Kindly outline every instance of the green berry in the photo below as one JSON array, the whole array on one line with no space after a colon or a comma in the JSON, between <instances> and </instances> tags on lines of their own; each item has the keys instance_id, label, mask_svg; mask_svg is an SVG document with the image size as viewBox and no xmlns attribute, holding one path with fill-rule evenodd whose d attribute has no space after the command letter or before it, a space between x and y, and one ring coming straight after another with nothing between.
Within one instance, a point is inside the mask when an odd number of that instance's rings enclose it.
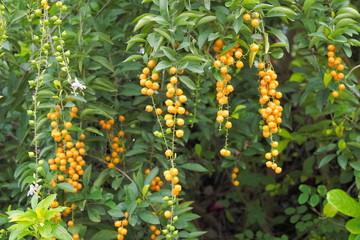
<instances>
[{"instance_id":1,"label":"green berry","mask_svg":"<svg viewBox=\"0 0 360 240\"><path fill-rule=\"evenodd\" d=\"M31 158L35 156L35 153L33 152L28 152L28 156Z\"/></svg>"}]
</instances>

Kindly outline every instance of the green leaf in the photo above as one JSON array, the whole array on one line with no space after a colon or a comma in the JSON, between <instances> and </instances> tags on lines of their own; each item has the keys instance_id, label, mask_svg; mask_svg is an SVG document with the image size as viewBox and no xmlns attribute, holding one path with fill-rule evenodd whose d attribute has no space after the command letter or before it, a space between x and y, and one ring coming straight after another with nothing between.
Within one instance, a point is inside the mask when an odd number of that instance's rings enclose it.
<instances>
[{"instance_id":1,"label":"green leaf","mask_svg":"<svg viewBox=\"0 0 360 240\"><path fill-rule=\"evenodd\" d=\"M327 192L327 190L326 186L322 185L320 185L317 187L317 191L321 196L325 196Z\"/></svg>"},{"instance_id":2,"label":"green leaf","mask_svg":"<svg viewBox=\"0 0 360 240\"><path fill-rule=\"evenodd\" d=\"M311 189L308 185L302 184L299 186L299 190L304 193L310 193L311 191Z\"/></svg>"},{"instance_id":3,"label":"green leaf","mask_svg":"<svg viewBox=\"0 0 360 240\"><path fill-rule=\"evenodd\" d=\"M305 1L302 8L304 12L307 12L310 7L314 4L316 0L305 0Z\"/></svg>"},{"instance_id":4,"label":"green leaf","mask_svg":"<svg viewBox=\"0 0 360 240\"><path fill-rule=\"evenodd\" d=\"M337 156L336 154L329 154L331 155L327 155L321 159L319 164L319 168L321 168L327 164Z\"/></svg>"},{"instance_id":5,"label":"green leaf","mask_svg":"<svg viewBox=\"0 0 360 240\"><path fill-rule=\"evenodd\" d=\"M38 203L38 194L34 194L31 199L31 206L34 211L35 211Z\"/></svg>"},{"instance_id":6,"label":"green leaf","mask_svg":"<svg viewBox=\"0 0 360 240\"><path fill-rule=\"evenodd\" d=\"M98 239L105 240L111 240L116 239L118 232L113 230L102 230L98 232L94 235L92 237L90 240L100 240Z\"/></svg>"},{"instance_id":7,"label":"green leaf","mask_svg":"<svg viewBox=\"0 0 360 240\"><path fill-rule=\"evenodd\" d=\"M52 203L53 203L56 198L56 194L53 194L51 195L39 202L40 203L36 206L39 208L48 209Z\"/></svg>"},{"instance_id":8,"label":"green leaf","mask_svg":"<svg viewBox=\"0 0 360 240\"><path fill-rule=\"evenodd\" d=\"M296 12L295 12L291 9L286 7L280 6L276 6L278 7L273 7L267 12L270 13L275 12L279 12L285 14L290 20L293 16L297 15Z\"/></svg>"},{"instance_id":9,"label":"green leaf","mask_svg":"<svg viewBox=\"0 0 360 240\"><path fill-rule=\"evenodd\" d=\"M145 222L151 224L160 224L159 218L151 212L146 210L141 210L143 211L138 211L138 215L140 218L141 219Z\"/></svg>"},{"instance_id":10,"label":"green leaf","mask_svg":"<svg viewBox=\"0 0 360 240\"><path fill-rule=\"evenodd\" d=\"M347 157L343 155L339 155L337 159L338 165L344 170L346 169L348 161L348 158Z\"/></svg>"},{"instance_id":11,"label":"green leaf","mask_svg":"<svg viewBox=\"0 0 360 240\"><path fill-rule=\"evenodd\" d=\"M196 86L194 82L188 77L183 75L179 75L178 78L179 76L180 81L186 85L190 90L196 90Z\"/></svg>"},{"instance_id":12,"label":"green leaf","mask_svg":"<svg viewBox=\"0 0 360 240\"><path fill-rule=\"evenodd\" d=\"M172 65L172 63L168 61L163 60L159 62L156 66L153 71L156 72L157 72L166 68L170 68Z\"/></svg>"},{"instance_id":13,"label":"green leaf","mask_svg":"<svg viewBox=\"0 0 360 240\"><path fill-rule=\"evenodd\" d=\"M318 204L320 200L319 195L315 194L311 196L309 202L310 205L314 207L317 205L318 205Z\"/></svg>"},{"instance_id":14,"label":"green leaf","mask_svg":"<svg viewBox=\"0 0 360 240\"><path fill-rule=\"evenodd\" d=\"M70 235L64 227L59 224L57 224L57 226L56 224L54 228L53 226L52 232L53 236L58 239L61 240L73 240L72 236Z\"/></svg>"},{"instance_id":15,"label":"green leaf","mask_svg":"<svg viewBox=\"0 0 360 240\"><path fill-rule=\"evenodd\" d=\"M273 34L279 39L281 43L283 43L287 51L288 53L289 51L289 43L287 38L285 34L284 34L279 30L271 27L267 27L271 30L269 32Z\"/></svg>"},{"instance_id":16,"label":"green leaf","mask_svg":"<svg viewBox=\"0 0 360 240\"><path fill-rule=\"evenodd\" d=\"M326 87L327 87L330 82L331 82L332 78L333 77L329 74L331 73L325 73L323 78L323 82Z\"/></svg>"},{"instance_id":17,"label":"green leaf","mask_svg":"<svg viewBox=\"0 0 360 240\"><path fill-rule=\"evenodd\" d=\"M164 47L164 46L160 48L167 57L172 61L177 61L177 55L176 51L175 51L172 49L168 47Z\"/></svg>"},{"instance_id":18,"label":"green leaf","mask_svg":"<svg viewBox=\"0 0 360 240\"><path fill-rule=\"evenodd\" d=\"M337 213L337 209L332 206L331 204L327 203L326 203L324 207L323 212L326 217L334 217Z\"/></svg>"},{"instance_id":19,"label":"green leaf","mask_svg":"<svg viewBox=\"0 0 360 240\"><path fill-rule=\"evenodd\" d=\"M350 219L350 220L346 222L345 226L347 230L353 234L360 234L360 218L353 218L355 219Z\"/></svg>"},{"instance_id":20,"label":"green leaf","mask_svg":"<svg viewBox=\"0 0 360 240\"><path fill-rule=\"evenodd\" d=\"M179 167L193 171L202 172L207 172L208 170L204 167L201 165L197 163L186 163L182 165Z\"/></svg>"},{"instance_id":21,"label":"green leaf","mask_svg":"<svg viewBox=\"0 0 360 240\"><path fill-rule=\"evenodd\" d=\"M58 187L61 189L62 189L69 192L73 192L75 189L71 184L64 182L60 183L58 183L57 186Z\"/></svg>"},{"instance_id":22,"label":"green leaf","mask_svg":"<svg viewBox=\"0 0 360 240\"><path fill-rule=\"evenodd\" d=\"M298 198L298 203L301 204L305 204L309 199L309 194L307 193L301 193Z\"/></svg>"},{"instance_id":23,"label":"green leaf","mask_svg":"<svg viewBox=\"0 0 360 240\"><path fill-rule=\"evenodd\" d=\"M183 60L190 60L201 61L205 62L208 60L201 55L197 54L188 54L181 59Z\"/></svg>"},{"instance_id":24,"label":"green leaf","mask_svg":"<svg viewBox=\"0 0 360 240\"><path fill-rule=\"evenodd\" d=\"M109 60L102 56L94 56L90 58L95 61L96 62L97 62L104 67L108 69L112 72L116 71L114 70L114 66L112 64Z\"/></svg>"},{"instance_id":25,"label":"green leaf","mask_svg":"<svg viewBox=\"0 0 360 240\"><path fill-rule=\"evenodd\" d=\"M283 57L284 53L282 49L278 48L271 51L271 56L275 58L275 59L279 59Z\"/></svg>"},{"instance_id":26,"label":"green leaf","mask_svg":"<svg viewBox=\"0 0 360 240\"><path fill-rule=\"evenodd\" d=\"M140 59L144 58L143 57L142 55L132 55L130 56L123 61L124 62L128 62Z\"/></svg>"},{"instance_id":27,"label":"green leaf","mask_svg":"<svg viewBox=\"0 0 360 240\"><path fill-rule=\"evenodd\" d=\"M88 208L87 211L89 219L93 222L101 222L101 219L99 210L97 208L91 207L93 208Z\"/></svg>"},{"instance_id":28,"label":"green leaf","mask_svg":"<svg viewBox=\"0 0 360 240\"><path fill-rule=\"evenodd\" d=\"M347 194L347 193L340 189L332 189L334 190L330 190L327 194L327 201L336 209L340 212L351 217L360 217L360 206L358 202Z\"/></svg>"},{"instance_id":29,"label":"green leaf","mask_svg":"<svg viewBox=\"0 0 360 240\"><path fill-rule=\"evenodd\" d=\"M94 109L88 108L84 110L83 110L80 115L80 118L85 118L90 115L101 115L107 118L112 119L112 117L104 111L101 109Z\"/></svg>"},{"instance_id":30,"label":"green leaf","mask_svg":"<svg viewBox=\"0 0 360 240\"><path fill-rule=\"evenodd\" d=\"M101 136L104 136L102 132L97 129L93 127L88 127L83 130L94 133Z\"/></svg>"},{"instance_id":31,"label":"green leaf","mask_svg":"<svg viewBox=\"0 0 360 240\"><path fill-rule=\"evenodd\" d=\"M216 16L206 16L202 17L197 23L196 26L198 26L202 24L203 24L216 20Z\"/></svg>"}]
</instances>

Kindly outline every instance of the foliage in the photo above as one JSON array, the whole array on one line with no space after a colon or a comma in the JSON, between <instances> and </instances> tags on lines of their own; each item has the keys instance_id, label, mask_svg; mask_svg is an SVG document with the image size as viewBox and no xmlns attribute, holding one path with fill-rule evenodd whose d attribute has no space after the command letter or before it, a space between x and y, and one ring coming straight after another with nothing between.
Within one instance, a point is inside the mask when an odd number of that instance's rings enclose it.
<instances>
[{"instance_id":1,"label":"foliage","mask_svg":"<svg viewBox=\"0 0 360 240\"><path fill-rule=\"evenodd\" d=\"M258 0L210 1L189 0L55 1L21 1L3 0L0 6L0 169L0 212L1 239L23 239L27 236L39 239L105 239L215 239L348 239L355 239L360 233L358 226L358 202L345 193L357 196L360 187L359 70L359 6L346 0L336 1L301 0L297 1ZM272 104L279 100L278 122L267 130L270 121L265 113L268 95ZM261 85L261 71L269 71L279 85L273 89ZM171 99L177 108L183 107L184 114L168 109L167 99ZM37 183L41 186L32 198L28 198L29 188ZM218 82L226 82L230 90L219 89ZM169 93L168 81L173 81L174 94ZM340 217L337 211L352 218ZM62 206L49 208L55 202ZM276 172L267 170L265 164Z\"/></svg>"}]
</instances>

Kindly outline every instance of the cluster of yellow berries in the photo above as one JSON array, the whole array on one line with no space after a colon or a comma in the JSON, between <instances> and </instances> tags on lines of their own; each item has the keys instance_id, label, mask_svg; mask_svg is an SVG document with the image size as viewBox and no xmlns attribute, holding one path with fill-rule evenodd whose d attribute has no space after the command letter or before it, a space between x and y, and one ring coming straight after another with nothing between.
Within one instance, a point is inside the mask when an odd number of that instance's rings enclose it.
<instances>
[{"instance_id":1,"label":"cluster of yellow berries","mask_svg":"<svg viewBox=\"0 0 360 240\"><path fill-rule=\"evenodd\" d=\"M126 211L124 214L125 219L116 221L114 224L114 225L117 229L118 233L117 236L117 240L123 240L127 234L128 232L129 231L125 228L129 223L127 219L128 219L129 215Z\"/></svg>"},{"instance_id":2,"label":"cluster of yellow berries","mask_svg":"<svg viewBox=\"0 0 360 240\"><path fill-rule=\"evenodd\" d=\"M160 177L156 176L158 177L155 177L152 181L150 185L150 189L153 191L160 191L162 186L165 184L161 181ZM146 169L145 172L146 175L150 174L151 170L150 169Z\"/></svg>"},{"instance_id":3,"label":"cluster of yellow berries","mask_svg":"<svg viewBox=\"0 0 360 240\"><path fill-rule=\"evenodd\" d=\"M105 157L105 161L109 162L108 164L108 168L114 168L117 163L118 165L121 161L119 154L121 154L125 152L124 144L124 140L123 139L125 135L124 131L121 129L117 134L117 138L114 134L110 133L109 136L111 144L111 154ZM105 120L100 120L99 123L103 129L109 130L113 129L114 123L115 125L115 120L111 119L112 120L103 121ZM125 121L125 117L123 115L119 115L118 119L121 125Z\"/></svg>"},{"instance_id":4,"label":"cluster of yellow berries","mask_svg":"<svg viewBox=\"0 0 360 240\"><path fill-rule=\"evenodd\" d=\"M258 74L261 79L259 88L261 96L260 95L259 103L263 106L259 111L261 115L265 121L265 123L262 127L263 133L262 133L265 138L269 137L273 134L277 134L279 130L279 126L282 122L282 119L281 119L283 108L279 99L282 98L282 93L276 90L279 84L277 80L277 74L273 70L269 68L265 71L265 63L261 62L258 65L259 72ZM281 168L277 168L274 157L275 157L279 154L278 150L274 149L273 148L272 152L265 155L266 159L273 159L274 165L270 166L275 170L276 174L281 172ZM278 143L276 142L271 142L272 147L277 147ZM269 166L267 161L267 166Z\"/></svg>"},{"instance_id":5,"label":"cluster of yellow berries","mask_svg":"<svg viewBox=\"0 0 360 240\"><path fill-rule=\"evenodd\" d=\"M251 19L251 25L255 28L257 28L258 27L260 23L259 19L260 15L258 12L254 12L250 14L247 14L249 13L244 14L243 19L246 21L250 21Z\"/></svg>"},{"instance_id":6,"label":"cluster of yellow berries","mask_svg":"<svg viewBox=\"0 0 360 240\"><path fill-rule=\"evenodd\" d=\"M342 63L341 65L342 59L341 57L336 57L335 53L336 49L337 48L333 45L328 45L327 50L328 48L328 54L327 52L328 60L328 66L331 68L336 68L332 70L331 69L330 74L334 80L338 82L345 78L344 73L340 72L343 71L345 67ZM335 90L335 91L332 92L332 96L335 98L337 98L339 96L339 92ZM339 84L338 87L339 90L345 90L345 84Z\"/></svg>"},{"instance_id":7,"label":"cluster of yellow berries","mask_svg":"<svg viewBox=\"0 0 360 240\"><path fill-rule=\"evenodd\" d=\"M236 179L238 175L237 175L239 172L239 168L235 167L233 170L231 177L232 179L232 184L235 186L239 186L240 184L241 183L237 180L234 179Z\"/></svg>"},{"instance_id":8,"label":"cluster of yellow berries","mask_svg":"<svg viewBox=\"0 0 360 240\"><path fill-rule=\"evenodd\" d=\"M268 161L267 160L266 165L268 168L272 168L275 172L275 173L280 174L282 172L282 168L278 166L275 162L274 157L278 156L279 155L279 151L276 149L278 146L279 145L277 141L273 141L271 144L271 152L266 153L265 156L265 157Z\"/></svg>"},{"instance_id":9,"label":"cluster of yellow berries","mask_svg":"<svg viewBox=\"0 0 360 240\"><path fill-rule=\"evenodd\" d=\"M172 168L169 170L167 170L163 173L166 180L167 181L171 182L170 181L174 184L175 184L172 190L172 195L175 196L179 195L179 194L182 189L181 185L177 183L179 183L179 178L177 177L178 173L179 173L177 168Z\"/></svg>"},{"instance_id":10,"label":"cluster of yellow berries","mask_svg":"<svg viewBox=\"0 0 360 240\"><path fill-rule=\"evenodd\" d=\"M80 180L80 176L84 174L83 168L86 163L83 157L86 153L85 147L85 143L80 140L85 140L86 136L83 132L79 137L80 141L74 141L68 130L68 129L72 127L72 123L70 121L63 124L64 129L59 128L58 120L61 116L62 109L58 105L54 112L48 113L47 117L52 120L51 125L54 129L52 130L51 135L58 144L55 158L48 159L50 170L55 171L61 171L64 175L61 174L57 175L57 179L51 179L51 187L54 188L56 187L56 181L62 182L65 181L74 187L73 193L75 193L83 187L79 180ZM71 113L77 112L79 110L75 107L72 106Z\"/></svg>"},{"instance_id":11,"label":"cluster of yellow berries","mask_svg":"<svg viewBox=\"0 0 360 240\"><path fill-rule=\"evenodd\" d=\"M229 103L229 94L234 91L234 87L229 83L232 78L229 72L232 66L237 66L235 67L239 69L243 68L244 64L240 59L243 57L243 50L239 46L239 44L235 44L235 46L224 53L215 55L214 67L220 71L223 80L216 82L216 92L217 90L216 98L219 105L219 109L217 113L216 121L221 124L225 121L225 128L228 129L232 128L232 124L229 120L229 109L223 109L223 107ZM213 46L213 50L217 52L222 50L224 44L222 39L217 39ZM220 154L223 156L230 156L231 152L226 147L220 150ZM225 147L227 144L225 142Z\"/></svg>"},{"instance_id":12,"label":"cluster of yellow berries","mask_svg":"<svg viewBox=\"0 0 360 240\"><path fill-rule=\"evenodd\" d=\"M155 225L151 225L149 228L153 233L151 234L150 239L152 240L156 240L156 236L159 236L161 233L162 232L158 229L157 228Z\"/></svg>"},{"instance_id":13,"label":"cluster of yellow berries","mask_svg":"<svg viewBox=\"0 0 360 240\"><path fill-rule=\"evenodd\" d=\"M148 63L148 67L143 68L142 73L140 76L140 85L144 87L140 90L143 95L147 95L151 96L154 94L154 90L160 89L159 88L160 86L158 82L156 82L159 78L159 74L157 73L152 73L150 76L151 71L150 68L154 68L156 65L156 61L154 60L149 60Z\"/></svg>"}]
</instances>

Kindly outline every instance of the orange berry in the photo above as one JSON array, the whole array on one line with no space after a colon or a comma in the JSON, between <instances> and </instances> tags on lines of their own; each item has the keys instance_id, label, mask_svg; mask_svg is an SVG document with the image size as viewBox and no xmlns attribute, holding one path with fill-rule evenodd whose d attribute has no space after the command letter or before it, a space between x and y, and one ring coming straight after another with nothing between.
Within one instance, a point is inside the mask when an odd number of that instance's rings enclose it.
<instances>
[{"instance_id":1,"label":"orange berry","mask_svg":"<svg viewBox=\"0 0 360 240\"><path fill-rule=\"evenodd\" d=\"M240 169L239 171L239 168L235 167L233 170L234 173L239 173Z\"/></svg>"},{"instance_id":2,"label":"orange berry","mask_svg":"<svg viewBox=\"0 0 360 240\"><path fill-rule=\"evenodd\" d=\"M125 116L121 115L120 115L118 119L120 122L124 122L125 120Z\"/></svg>"},{"instance_id":3,"label":"orange berry","mask_svg":"<svg viewBox=\"0 0 360 240\"><path fill-rule=\"evenodd\" d=\"M251 18L252 17L248 14L244 14L243 18L245 21L249 21Z\"/></svg>"},{"instance_id":4,"label":"orange berry","mask_svg":"<svg viewBox=\"0 0 360 240\"><path fill-rule=\"evenodd\" d=\"M169 149L165 151L165 156L170 157L174 156L173 155L173 151Z\"/></svg>"},{"instance_id":5,"label":"orange berry","mask_svg":"<svg viewBox=\"0 0 360 240\"><path fill-rule=\"evenodd\" d=\"M150 68L154 68L156 65L156 61L154 60L149 60L147 66Z\"/></svg>"},{"instance_id":6,"label":"orange berry","mask_svg":"<svg viewBox=\"0 0 360 240\"><path fill-rule=\"evenodd\" d=\"M147 105L145 109L147 112L152 112L153 111L153 107L151 105Z\"/></svg>"},{"instance_id":7,"label":"orange berry","mask_svg":"<svg viewBox=\"0 0 360 240\"><path fill-rule=\"evenodd\" d=\"M275 148L278 147L279 143L277 141L273 141L271 144L271 146Z\"/></svg>"},{"instance_id":8,"label":"orange berry","mask_svg":"<svg viewBox=\"0 0 360 240\"><path fill-rule=\"evenodd\" d=\"M225 123L225 127L229 129L230 128L232 128L232 123L229 121Z\"/></svg>"},{"instance_id":9,"label":"orange berry","mask_svg":"<svg viewBox=\"0 0 360 240\"><path fill-rule=\"evenodd\" d=\"M270 153L266 153L265 156L266 159L271 159L272 158L272 154Z\"/></svg>"},{"instance_id":10,"label":"orange berry","mask_svg":"<svg viewBox=\"0 0 360 240\"><path fill-rule=\"evenodd\" d=\"M221 67L221 62L218 60L217 59L214 63L214 67L218 68Z\"/></svg>"},{"instance_id":11,"label":"orange berry","mask_svg":"<svg viewBox=\"0 0 360 240\"><path fill-rule=\"evenodd\" d=\"M253 52L255 52L259 50L259 46L257 44L253 43L250 45L250 50Z\"/></svg>"},{"instance_id":12,"label":"orange berry","mask_svg":"<svg viewBox=\"0 0 360 240\"><path fill-rule=\"evenodd\" d=\"M169 71L171 75L172 74L176 74L177 70L177 68L175 67L171 67Z\"/></svg>"},{"instance_id":13,"label":"orange berry","mask_svg":"<svg viewBox=\"0 0 360 240\"><path fill-rule=\"evenodd\" d=\"M70 122L65 122L64 126L67 128L71 128L72 127L72 123Z\"/></svg>"},{"instance_id":14,"label":"orange berry","mask_svg":"<svg viewBox=\"0 0 360 240\"><path fill-rule=\"evenodd\" d=\"M258 27L260 23L258 19L254 19L251 21L251 25L256 28L257 27Z\"/></svg>"},{"instance_id":15,"label":"orange berry","mask_svg":"<svg viewBox=\"0 0 360 240\"><path fill-rule=\"evenodd\" d=\"M334 91L330 94L335 98L337 98L339 96L339 92L338 91Z\"/></svg>"},{"instance_id":16,"label":"orange berry","mask_svg":"<svg viewBox=\"0 0 360 240\"><path fill-rule=\"evenodd\" d=\"M346 88L344 84L340 84L338 87L339 90L345 90L345 88Z\"/></svg>"},{"instance_id":17,"label":"orange berry","mask_svg":"<svg viewBox=\"0 0 360 240\"><path fill-rule=\"evenodd\" d=\"M173 213L170 211L166 211L165 210L164 215L166 218L170 218L171 217Z\"/></svg>"},{"instance_id":18,"label":"orange berry","mask_svg":"<svg viewBox=\"0 0 360 240\"><path fill-rule=\"evenodd\" d=\"M240 69L244 67L244 63L241 61L237 61L236 63L236 67Z\"/></svg>"},{"instance_id":19,"label":"orange berry","mask_svg":"<svg viewBox=\"0 0 360 240\"><path fill-rule=\"evenodd\" d=\"M271 168L273 164L273 162L271 161L267 161L266 163L266 167Z\"/></svg>"},{"instance_id":20,"label":"orange berry","mask_svg":"<svg viewBox=\"0 0 360 240\"><path fill-rule=\"evenodd\" d=\"M70 220L70 222L69 220L67 224L69 227L73 227L74 225L74 221Z\"/></svg>"},{"instance_id":21,"label":"orange berry","mask_svg":"<svg viewBox=\"0 0 360 240\"><path fill-rule=\"evenodd\" d=\"M150 73L150 69L148 67L144 67L146 68L143 68L142 73L148 75Z\"/></svg>"},{"instance_id":22,"label":"orange berry","mask_svg":"<svg viewBox=\"0 0 360 240\"><path fill-rule=\"evenodd\" d=\"M184 131L180 129L178 130L176 130L175 135L179 138L183 137L184 133Z\"/></svg>"},{"instance_id":23,"label":"orange berry","mask_svg":"<svg viewBox=\"0 0 360 240\"><path fill-rule=\"evenodd\" d=\"M276 167L275 170L276 173L279 174L282 172L282 168L280 167Z\"/></svg>"},{"instance_id":24,"label":"orange berry","mask_svg":"<svg viewBox=\"0 0 360 240\"><path fill-rule=\"evenodd\" d=\"M328 45L327 49L330 51L333 51L334 52L336 48L335 47L334 45Z\"/></svg>"},{"instance_id":25,"label":"orange berry","mask_svg":"<svg viewBox=\"0 0 360 240\"><path fill-rule=\"evenodd\" d=\"M233 181L233 183L234 186L239 186L240 184L241 183L237 180Z\"/></svg>"},{"instance_id":26,"label":"orange berry","mask_svg":"<svg viewBox=\"0 0 360 240\"><path fill-rule=\"evenodd\" d=\"M258 67L257 65L258 69L264 69L265 67L265 63L263 62L258 63Z\"/></svg>"},{"instance_id":27,"label":"orange berry","mask_svg":"<svg viewBox=\"0 0 360 240\"><path fill-rule=\"evenodd\" d=\"M114 168L116 166L112 163L109 163L108 166L108 168Z\"/></svg>"}]
</instances>

